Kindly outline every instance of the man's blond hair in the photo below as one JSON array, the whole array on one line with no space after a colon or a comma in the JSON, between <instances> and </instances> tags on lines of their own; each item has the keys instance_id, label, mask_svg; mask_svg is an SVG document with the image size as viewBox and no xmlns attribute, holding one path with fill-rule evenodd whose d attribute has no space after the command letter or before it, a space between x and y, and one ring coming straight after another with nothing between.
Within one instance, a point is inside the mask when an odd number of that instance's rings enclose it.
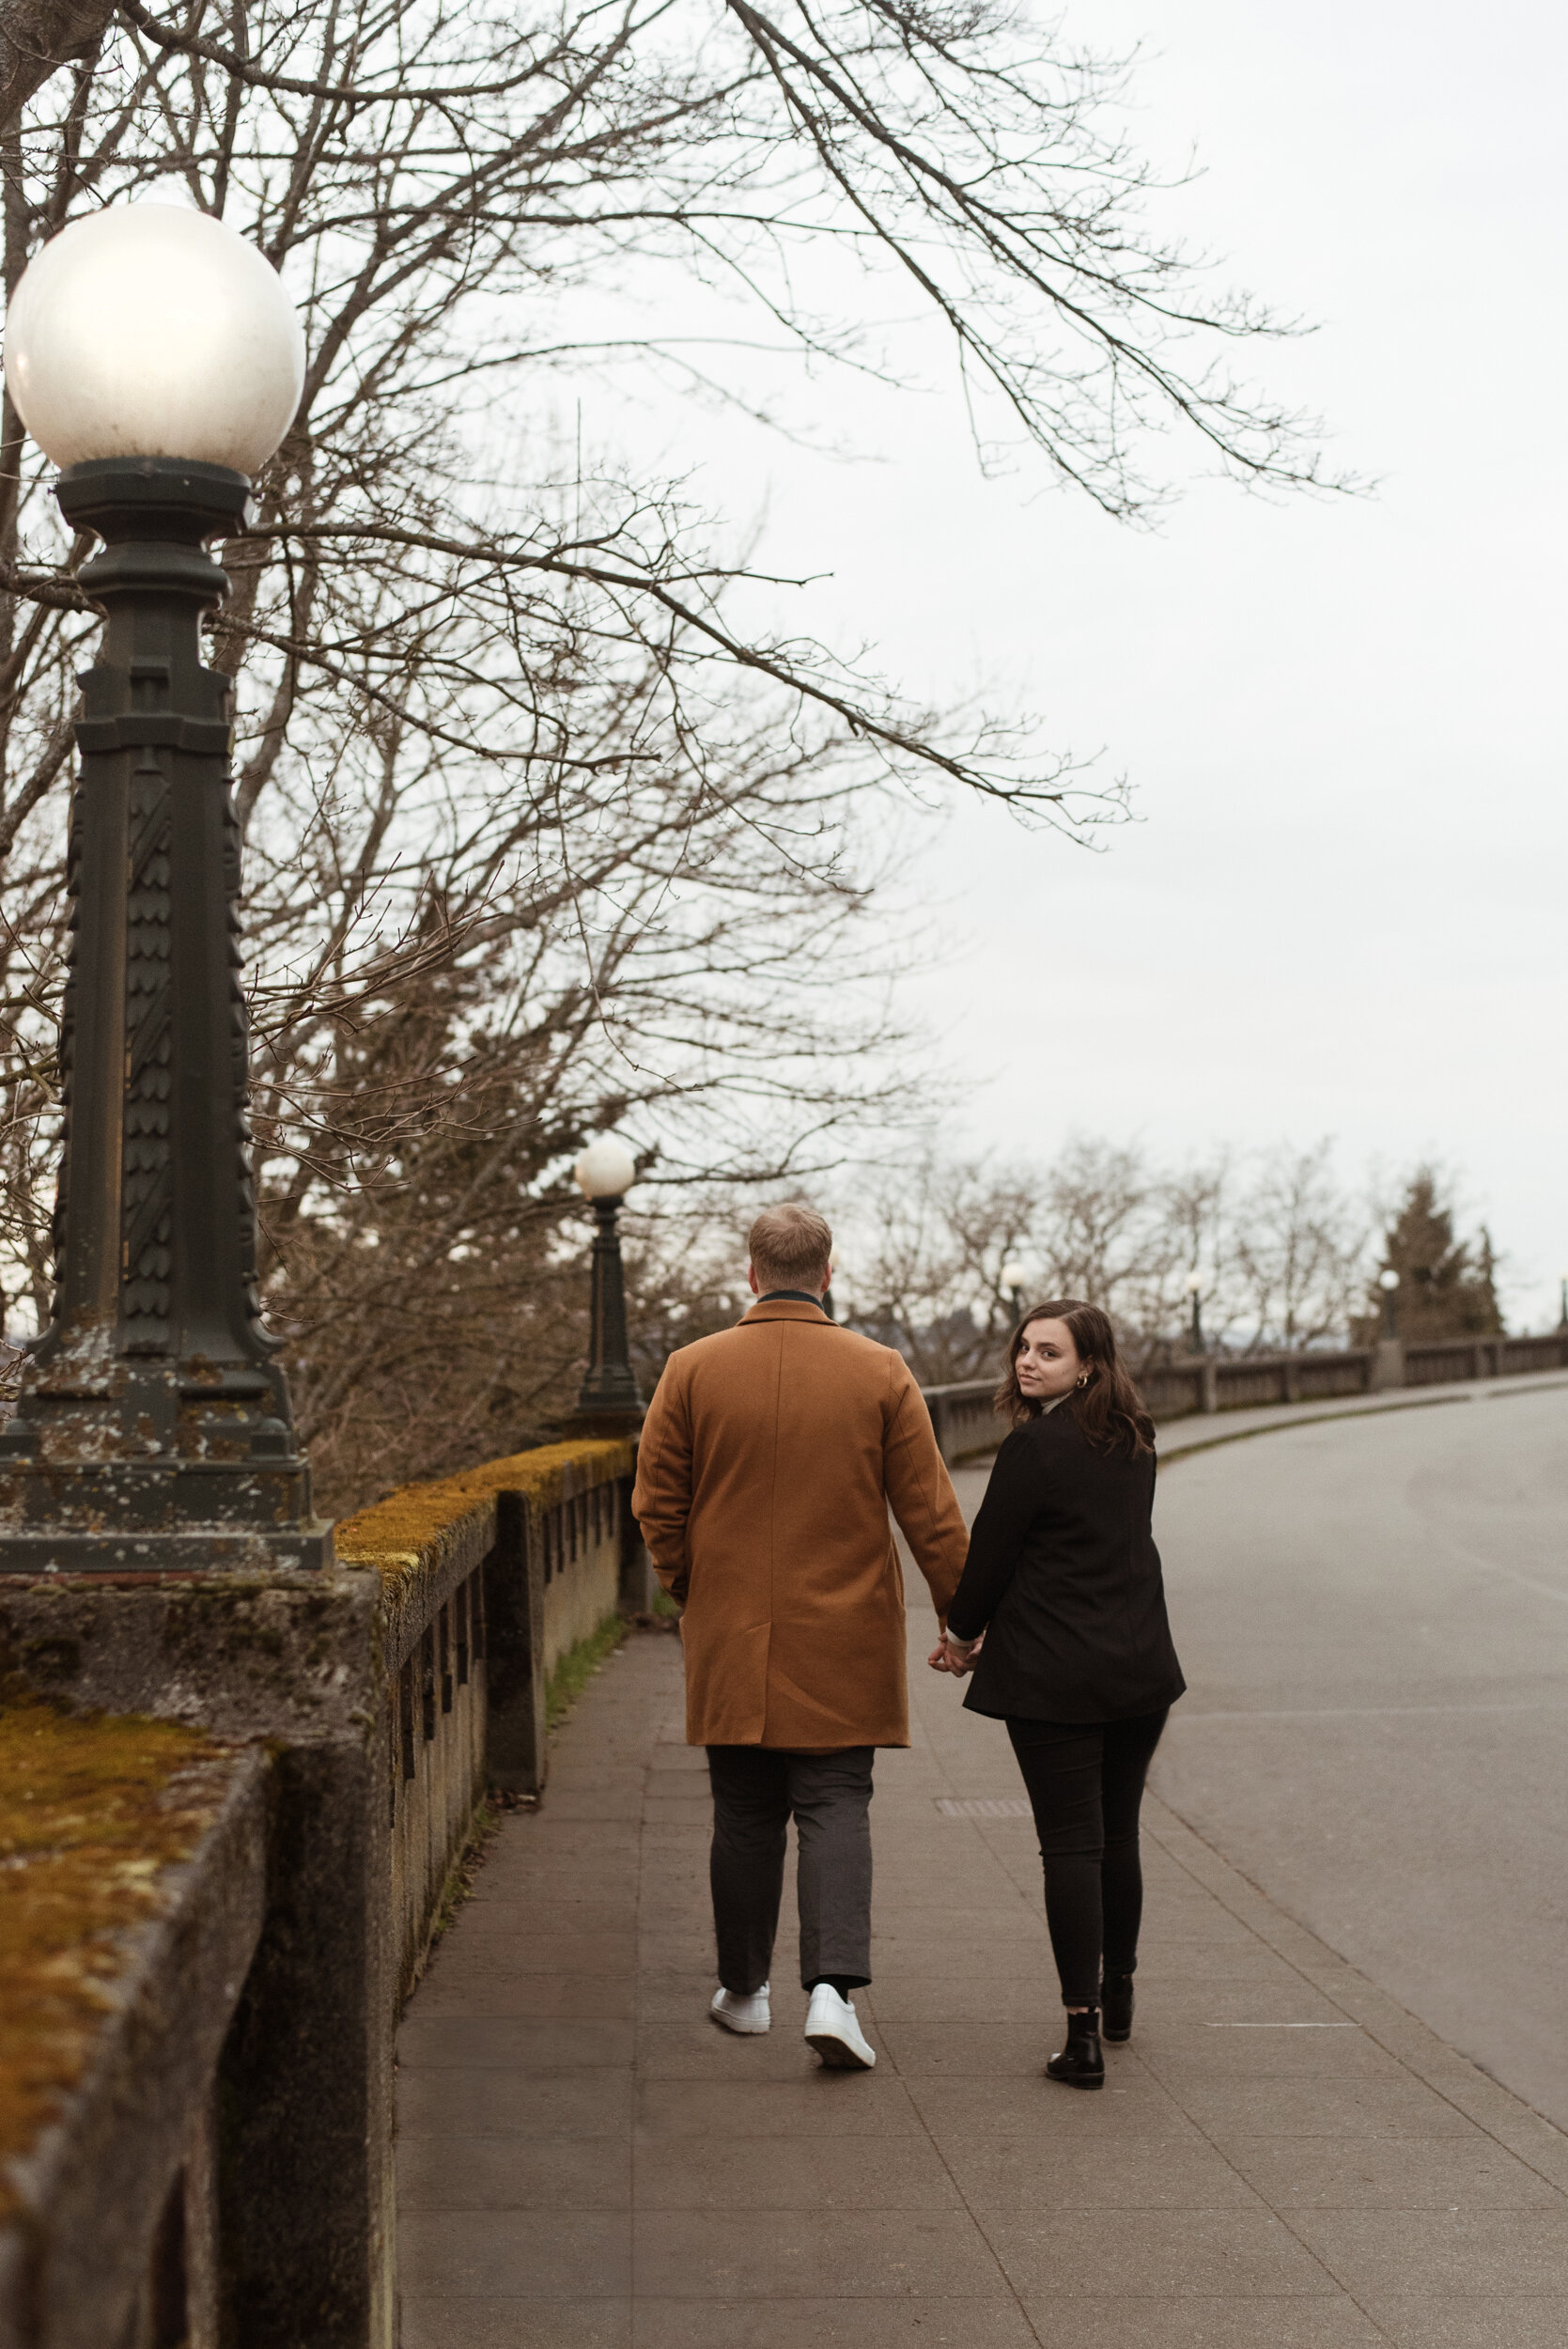
<instances>
[{"instance_id":1,"label":"man's blond hair","mask_svg":"<svg viewBox=\"0 0 1568 2349\"><path fill-rule=\"evenodd\" d=\"M749 1252L760 1292L787 1288L819 1289L830 1267L832 1251L832 1234L826 1221L813 1209L799 1202L786 1202L763 1211L755 1220L749 1234Z\"/></svg>"}]
</instances>

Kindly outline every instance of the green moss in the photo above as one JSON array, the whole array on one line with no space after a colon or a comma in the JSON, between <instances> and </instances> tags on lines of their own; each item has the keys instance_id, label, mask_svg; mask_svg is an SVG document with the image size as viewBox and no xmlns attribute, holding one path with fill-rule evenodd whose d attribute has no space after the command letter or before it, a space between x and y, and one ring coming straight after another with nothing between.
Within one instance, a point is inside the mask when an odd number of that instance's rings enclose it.
<instances>
[{"instance_id":1,"label":"green moss","mask_svg":"<svg viewBox=\"0 0 1568 2349\"><path fill-rule=\"evenodd\" d=\"M597 1629L562 1654L551 1674L547 1686L547 1723L551 1730L564 1719L603 1661L627 1637L629 1626L625 1619L615 1612L605 1618Z\"/></svg>"},{"instance_id":2,"label":"green moss","mask_svg":"<svg viewBox=\"0 0 1568 2349\"><path fill-rule=\"evenodd\" d=\"M588 1482L605 1482L632 1472L636 1450L629 1439L587 1439L538 1448L485 1464L439 1482L406 1486L337 1524L334 1537L341 1563L376 1568L390 1582L427 1568L472 1511L502 1491L522 1491L540 1509L555 1506L565 1496L572 1471L593 1470Z\"/></svg>"},{"instance_id":3,"label":"green moss","mask_svg":"<svg viewBox=\"0 0 1568 2349\"><path fill-rule=\"evenodd\" d=\"M28 2148L79 2077L109 2002L108 1988L124 1963L124 1935L163 1906L163 1871L193 1852L214 1813L210 1788L180 1787L181 1775L224 1750L199 1734L174 1723L132 1717L70 1718L39 1700L8 1698L0 1722L0 2213L15 2201L4 2183L4 2163Z\"/></svg>"}]
</instances>

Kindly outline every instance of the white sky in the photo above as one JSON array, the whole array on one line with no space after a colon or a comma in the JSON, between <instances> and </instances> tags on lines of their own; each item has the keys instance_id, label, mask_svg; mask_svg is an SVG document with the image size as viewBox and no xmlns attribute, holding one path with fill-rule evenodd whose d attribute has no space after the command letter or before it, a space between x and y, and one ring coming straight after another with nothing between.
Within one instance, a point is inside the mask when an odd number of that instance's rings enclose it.
<instances>
[{"instance_id":1,"label":"white sky","mask_svg":"<svg viewBox=\"0 0 1568 2349\"><path fill-rule=\"evenodd\" d=\"M1157 1154L1335 1134L1343 1176L1434 1154L1452 1166L1510 1261L1512 1315L1540 1327L1554 1317L1568 1240L1561 1189L1563 798L1564 294L1560 94L1568 76L1568 25L1541 0L1505 0L1483 21L1447 0L1329 0L1308 11L1231 0L1078 0L1067 33L1100 47L1144 38L1138 133L1157 160L1179 163L1194 140L1206 177L1159 210L1155 223L1227 254L1225 275L1323 323L1310 343L1256 354L1269 386L1328 412L1340 462L1383 479L1374 501L1265 503L1199 482L1155 534L1120 528L1025 469L992 484L980 478L954 388L893 399L841 376L818 376L795 412L824 414L881 460L846 466L732 421L670 422L670 455L701 467L692 488L735 518L768 510L761 557L778 568L833 572L789 619L842 646L870 641L877 667L934 700L976 687L1039 711L1047 745L1096 750L1134 785L1141 822L1092 857L978 806L960 810L922 857L944 967L908 981L908 1006L940 1029L968 1079L965 1141L1039 1158L1073 1128L1144 1140Z\"/></svg>"}]
</instances>

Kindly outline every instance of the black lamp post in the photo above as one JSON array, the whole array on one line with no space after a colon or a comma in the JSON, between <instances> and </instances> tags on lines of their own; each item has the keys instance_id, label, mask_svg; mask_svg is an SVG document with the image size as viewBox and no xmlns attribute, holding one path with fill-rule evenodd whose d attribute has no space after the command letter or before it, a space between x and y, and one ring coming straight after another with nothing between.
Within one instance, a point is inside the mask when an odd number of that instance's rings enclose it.
<instances>
[{"instance_id":1,"label":"black lamp post","mask_svg":"<svg viewBox=\"0 0 1568 2349\"><path fill-rule=\"evenodd\" d=\"M1194 1357L1202 1356L1205 1350L1201 1316L1202 1292L1202 1276L1195 1270L1188 1276L1186 1284L1190 1302L1190 1320L1188 1335L1189 1353Z\"/></svg>"},{"instance_id":2,"label":"black lamp post","mask_svg":"<svg viewBox=\"0 0 1568 2349\"><path fill-rule=\"evenodd\" d=\"M113 1573L319 1566L330 1554L331 1530L315 1520L284 1377L259 1317L247 1104L247 1036L238 943L239 837L230 791L232 687L200 661L199 622L229 588L207 546L241 529L251 482L238 465L182 457L114 455L116 439L158 447L161 424L202 441L191 400L214 378L204 441L255 466L275 448L297 406L303 348L291 308L268 263L216 221L163 208L141 207L79 223L44 250L12 302L7 373L30 430L65 465L55 493L70 524L103 541L80 582L107 615L99 661L85 674L68 862L72 940L60 1036L65 1129L55 1221L56 1287L51 1326L31 1346L13 1421L0 1432L0 1571ZM141 277L155 313L158 272L173 262L202 306L213 348L194 350L170 328L163 379L177 378L164 418L154 349L116 352L94 297L94 281ZM107 340L85 393L81 379L84 335Z\"/></svg>"},{"instance_id":3,"label":"black lamp post","mask_svg":"<svg viewBox=\"0 0 1568 2349\"><path fill-rule=\"evenodd\" d=\"M623 1267L618 1230L618 1212L636 1174L635 1160L620 1143L605 1136L590 1145L574 1166L575 1177L593 1208L597 1223L592 1254L589 1361L577 1405L577 1423L616 1431L640 1426L645 1410L629 1360Z\"/></svg>"},{"instance_id":4,"label":"black lamp post","mask_svg":"<svg viewBox=\"0 0 1568 2349\"><path fill-rule=\"evenodd\" d=\"M1397 1302L1400 1276L1394 1268L1387 1268L1378 1275L1378 1285L1382 1295L1384 1337L1389 1341L1398 1337Z\"/></svg>"}]
</instances>

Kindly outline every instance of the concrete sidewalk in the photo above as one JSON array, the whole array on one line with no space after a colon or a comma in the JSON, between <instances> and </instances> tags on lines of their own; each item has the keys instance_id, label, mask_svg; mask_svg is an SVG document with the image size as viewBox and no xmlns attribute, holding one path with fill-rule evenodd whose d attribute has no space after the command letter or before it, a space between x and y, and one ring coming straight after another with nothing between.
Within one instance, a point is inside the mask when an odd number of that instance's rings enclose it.
<instances>
[{"instance_id":1,"label":"concrete sidewalk","mask_svg":"<svg viewBox=\"0 0 1568 2349\"><path fill-rule=\"evenodd\" d=\"M1545 2349L1568 2338L1568 2139L1439 2042L1263 1898L1157 1802L1145 1815L1149 1895L1136 2033L1095 2096L1046 2083L1040 2064L1061 2037L1034 1843L1003 1732L961 1711L953 1682L924 1671L930 1620L922 1594L910 1612L914 1750L877 1757L876 1983L858 1999L880 2059L873 2076L824 2073L804 2045L789 1902L781 1930L770 2038L734 2040L705 2018L713 1978L706 1879L709 1806L702 1757L682 1743L680 1651L673 1636L639 1634L605 1667L559 1739L543 1810L512 1818L412 2005L401 2039L400 2225L404 2349L1341 2349L1387 2341L1410 2349Z\"/></svg>"}]
</instances>

